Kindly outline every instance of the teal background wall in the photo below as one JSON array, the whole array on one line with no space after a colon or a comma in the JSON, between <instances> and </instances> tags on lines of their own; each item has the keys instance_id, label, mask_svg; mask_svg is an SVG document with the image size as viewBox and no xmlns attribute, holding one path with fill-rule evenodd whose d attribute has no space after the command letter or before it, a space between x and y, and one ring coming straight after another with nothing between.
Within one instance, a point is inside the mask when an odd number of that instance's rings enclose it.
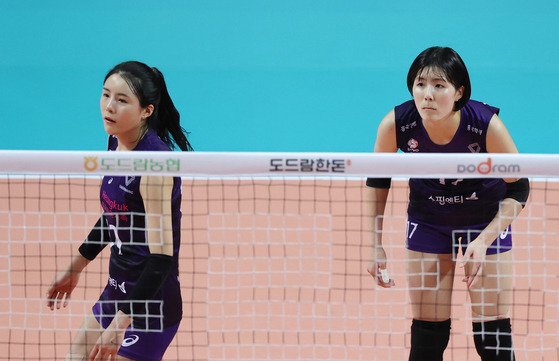
<instances>
[{"instance_id":1,"label":"teal background wall","mask_svg":"<svg viewBox=\"0 0 559 361\"><path fill-rule=\"evenodd\" d=\"M166 77L170 92L197 151L290 151L369 152L373 147L377 125L385 114L394 106L410 98L405 82L408 67L419 52L432 45L452 46L461 54L469 69L473 86L472 98L501 108L501 115L522 153L556 153L555 140L559 127L555 110L559 75L559 1L430 1L289 0L109 1L0 1L0 98L3 130L0 134L0 149L103 150L106 144L99 108L102 81L107 71L118 62L134 59L159 67Z\"/></svg>"}]
</instances>

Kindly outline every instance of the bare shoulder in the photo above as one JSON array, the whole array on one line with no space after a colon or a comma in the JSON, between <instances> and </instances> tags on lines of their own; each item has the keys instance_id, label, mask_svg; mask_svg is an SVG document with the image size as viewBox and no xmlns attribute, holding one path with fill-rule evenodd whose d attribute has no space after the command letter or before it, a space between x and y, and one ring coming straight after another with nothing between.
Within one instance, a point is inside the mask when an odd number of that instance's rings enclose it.
<instances>
[{"instance_id":1,"label":"bare shoulder","mask_svg":"<svg viewBox=\"0 0 559 361\"><path fill-rule=\"evenodd\" d=\"M149 186L157 186L168 185L173 183L173 177L167 176L154 175L150 175L148 176L142 176L140 181L142 185Z\"/></svg>"},{"instance_id":2,"label":"bare shoulder","mask_svg":"<svg viewBox=\"0 0 559 361\"><path fill-rule=\"evenodd\" d=\"M486 140L488 152L493 153L519 153L512 138L509 132L504 123L498 115L494 114L489 124L487 132L487 136Z\"/></svg>"},{"instance_id":3,"label":"bare shoulder","mask_svg":"<svg viewBox=\"0 0 559 361\"><path fill-rule=\"evenodd\" d=\"M395 113L393 108L381 121L377 130L377 137L375 143L374 152L396 152L397 150L396 134Z\"/></svg>"}]
</instances>

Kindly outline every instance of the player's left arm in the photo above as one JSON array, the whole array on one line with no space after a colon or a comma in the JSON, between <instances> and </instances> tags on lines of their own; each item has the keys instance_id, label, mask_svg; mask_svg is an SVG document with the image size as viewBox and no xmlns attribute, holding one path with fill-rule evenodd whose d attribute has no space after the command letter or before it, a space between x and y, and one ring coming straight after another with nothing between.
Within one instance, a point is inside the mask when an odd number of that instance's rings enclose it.
<instances>
[{"instance_id":1,"label":"player's left arm","mask_svg":"<svg viewBox=\"0 0 559 361\"><path fill-rule=\"evenodd\" d=\"M504 198L501 203L500 210L494 219L495 223L488 226L488 230L492 230L488 238L495 237L486 241L491 242L501 232L508 227L520 212L526 203L529 193L529 182L527 178L505 178L506 186L506 192ZM487 151L490 153L519 153L511 136L502 120L495 114L490 121L487 133L486 142Z\"/></svg>"},{"instance_id":2,"label":"player's left arm","mask_svg":"<svg viewBox=\"0 0 559 361\"><path fill-rule=\"evenodd\" d=\"M486 148L488 153L518 153L516 146L511 136L503 122L497 114L494 114L488 126L486 138ZM514 179L505 179L506 182L511 182L517 180L518 178Z\"/></svg>"},{"instance_id":3,"label":"player's left arm","mask_svg":"<svg viewBox=\"0 0 559 361\"><path fill-rule=\"evenodd\" d=\"M495 114L491 120L487 131L486 142L487 151L490 153L519 153L506 127L500 118ZM503 180L507 183L507 188L505 196L503 200L503 204L512 203L514 218L524 206L527 200L529 193L529 182L527 178L506 178Z\"/></svg>"},{"instance_id":4,"label":"player's left arm","mask_svg":"<svg viewBox=\"0 0 559 361\"><path fill-rule=\"evenodd\" d=\"M482 273L487 249L496 238L509 226L522 210L525 204L529 194L529 182L527 178L504 178L507 187L504 199L501 202L499 210L493 219L474 241L470 243L466 250L462 266L469 261L473 261L472 269L464 280L467 283L468 287L472 287L478 279L478 275ZM506 127L500 118L495 114L490 121L486 138L486 148L489 153L519 153Z\"/></svg>"},{"instance_id":5,"label":"player's left arm","mask_svg":"<svg viewBox=\"0 0 559 361\"><path fill-rule=\"evenodd\" d=\"M151 300L163 284L173 268L175 262L174 255L172 221L172 193L174 181L172 177L154 176L143 176L140 181L140 192L143 199L145 211L145 222L147 238L147 242L150 252L145 262L144 268L129 296L130 301L120 305L118 313L111 324L104 332L98 343L105 344L100 346L108 348L115 344L114 340L122 340L125 329L131 323L134 314L143 314L146 306L146 301Z\"/></svg>"},{"instance_id":6,"label":"player's left arm","mask_svg":"<svg viewBox=\"0 0 559 361\"><path fill-rule=\"evenodd\" d=\"M174 181L173 177L157 176L145 176L141 178L140 189L144 203L146 218L147 240L151 254L157 254L173 256L173 240L172 217L172 193Z\"/></svg>"},{"instance_id":7,"label":"player's left arm","mask_svg":"<svg viewBox=\"0 0 559 361\"><path fill-rule=\"evenodd\" d=\"M140 191L143 199L145 211L145 222L147 238L147 242L150 252L146 260L144 268L130 296L131 300L148 300L152 298L159 289L175 265L173 238L172 209L172 194L174 181L173 177L155 176L143 176L140 182Z\"/></svg>"}]
</instances>

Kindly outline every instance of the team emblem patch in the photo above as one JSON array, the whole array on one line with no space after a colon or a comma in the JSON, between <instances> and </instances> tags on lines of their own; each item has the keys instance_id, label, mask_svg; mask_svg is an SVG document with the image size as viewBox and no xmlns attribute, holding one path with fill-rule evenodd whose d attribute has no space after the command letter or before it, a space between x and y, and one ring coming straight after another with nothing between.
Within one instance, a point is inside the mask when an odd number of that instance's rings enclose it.
<instances>
[{"instance_id":1,"label":"team emblem patch","mask_svg":"<svg viewBox=\"0 0 559 361\"><path fill-rule=\"evenodd\" d=\"M411 138L407 143L410 150L414 150L417 149L418 145L418 141L413 138Z\"/></svg>"}]
</instances>

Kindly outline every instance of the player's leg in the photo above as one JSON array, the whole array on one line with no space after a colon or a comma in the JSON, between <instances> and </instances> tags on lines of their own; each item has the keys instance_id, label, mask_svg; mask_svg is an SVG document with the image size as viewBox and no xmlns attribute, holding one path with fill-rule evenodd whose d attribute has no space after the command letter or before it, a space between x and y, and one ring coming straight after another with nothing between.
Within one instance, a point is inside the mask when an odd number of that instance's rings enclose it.
<instances>
[{"instance_id":1,"label":"player's leg","mask_svg":"<svg viewBox=\"0 0 559 361\"><path fill-rule=\"evenodd\" d=\"M135 360L128 358L122 356L117 354L117 356L115 360L116 361L135 361Z\"/></svg>"},{"instance_id":2,"label":"player's leg","mask_svg":"<svg viewBox=\"0 0 559 361\"><path fill-rule=\"evenodd\" d=\"M85 318L80 329L79 329L72 342L68 353L65 360L68 361L80 361L89 359L89 355L95 344L102 333L103 329L91 311Z\"/></svg>"},{"instance_id":3,"label":"player's leg","mask_svg":"<svg viewBox=\"0 0 559 361\"><path fill-rule=\"evenodd\" d=\"M413 319L411 330L411 340L410 361L421 360L437 361L442 359L444 351L447 346L450 334L451 301L455 264L452 254L434 254L407 250L407 267L408 281Z\"/></svg>"},{"instance_id":4,"label":"player's leg","mask_svg":"<svg viewBox=\"0 0 559 361\"><path fill-rule=\"evenodd\" d=\"M146 331L129 329L126 331L124 339L118 353L117 360L131 360L160 361L163 357L167 349L178 331L179 324L177 324L163 329L162 331Z\"/></svg>"},{"instance_id":5,"label":"player's leg","mask_svg":"<svg viewBox=\"0 0 559 361\"><path fill-rule=\"evenodd\" d=\"M503 360L510 361L515 359L512 344L512 336L510 318L510 311L512 292L512 251L487 255L482 278L469 292L471 301L473 323L474 339L477 351L483 361ZM466 268L467 273L472 265L467 263Z\"/></svg>"},{"instance_id":6,"label":"player's leg","mask_svg":"<svg viewBox=\"0 0 559 361\"><path fill-rule=\"evenodd\" d=\"M73 340L68 353L65 359L67 361L84 361L89 360L89 355L94 346L104 330L94 316L91 311L86 317L81 327L78 331ZM134 360L117 354L116 361L134 361Z\"/></svg>"}]
</instances>

